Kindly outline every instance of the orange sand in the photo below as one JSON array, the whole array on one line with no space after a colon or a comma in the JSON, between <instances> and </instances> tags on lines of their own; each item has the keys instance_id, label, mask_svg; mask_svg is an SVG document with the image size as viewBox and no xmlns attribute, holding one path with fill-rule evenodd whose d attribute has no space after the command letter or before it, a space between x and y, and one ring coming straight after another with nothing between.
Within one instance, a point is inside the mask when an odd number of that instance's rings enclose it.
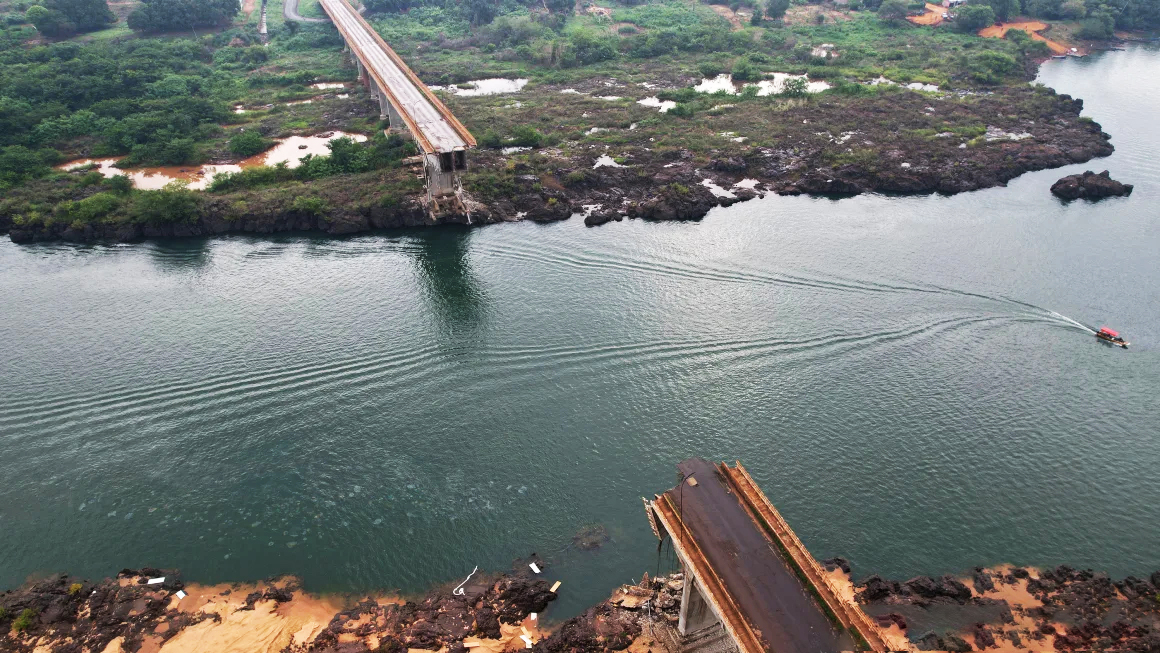
<instances>
[{"instance_id":1,"label":"orange sand","mask_svg":"<svg viewBox=\"0 0 1160 653\"><path fill-rule=\"evenodd\" d=\"M979 36L991 38L1003 38L1009 29L1016 29L1028 33L1033 39L1046 43L1050 51L1054 54L1061 55L1069 52L1069 48L1055 41L1046 38L1038 33L1046 29L1050 26L1040 21L1023 21L989 26L977 32Z\"/></svg>"},{"instance_id":2,"label":"orange sand","mask_svg":"<svg viewBox=\"0 0 1160 653\"><path fill-rule=\"evenodd\" d=\"M241 610L249 593L266 589L271 586L263 583L254 585L228 585L204 586L192 585L186 588L187 596L183 599L171 598L170 607L185 612L199 612L219 615L220 621L206 620L182 630L157 649L158 653L196 653L202 651L214 651L218 653L277 653L292 643L299 646L309 643L328 625L333 616L346 607L342 601L333 597L315 597L300 591L293 592L293 600L282 604L269 600L257 601L252 610ZM273 585L284 587L290 580L284 580Z\"/></svg>"},{"instance_id":3,"label":"orange sand","mask_svg":"<svg viewBox=\"0 0 1160 653\"><path fill-rule=\"evenodd\" d=\"M1011 607L1015 622L1013 626L990 625L996 640L996 647L985 649L990 653L1025 653L1030 650L1039 653L1056 653L1053 635L1047 635L1041 640L1031 640L1026 637L1022 637L1023 647L1016 647L1007 639L999 636L1002 631L1018 630L1035 631L1038 627L1035 620L1026 614L1026 610L1044 605L1027 590L1028 579L1018 579L1014 585L1001 584L996 580L995 589L980 594L974 586L973 579L961 579L978 596L1006 601ZM1007 564L987 569L996 575L1009 573L1014 566ZM1039 571L1033 568L1026 568L1032 578L1038 578ZM962 637L978 649L972 636L963 633ZM1056 624L1056 631L1062 631L1062 625Z\"/></svg>"},{"instance_id":4,"label":"orange sand","mask_svg":"<svg viewBox=\"0 0 1160 653\"><path fill-rule=\"evenodd\" d=\"M920 16L908 16L907 19L914 24L921 25L939 25L942 21L942 14L947 12L948 10L940 5L930 3L926 3L925 7L926 11Z\"/></svg>"}]
</instances>

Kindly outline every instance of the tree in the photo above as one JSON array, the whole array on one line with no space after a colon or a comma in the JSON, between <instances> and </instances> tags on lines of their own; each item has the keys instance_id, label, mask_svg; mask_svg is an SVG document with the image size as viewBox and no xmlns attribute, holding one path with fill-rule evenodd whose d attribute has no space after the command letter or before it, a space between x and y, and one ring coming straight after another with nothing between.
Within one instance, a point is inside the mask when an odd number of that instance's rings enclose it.
<instances>
[{"instance_id":1,"label":"tree","mask_svg":"<svg viewBox=\"0 0 1160 653\"><path fill-rule=\"evenodd\" d=\"M781 94L791 97L804 97L808 92L808 82L805 76L799 77L791 77L786 79L783 84Z\"/></svg>"},{"instance_id":2,"label":"tree","mask_svg":"<svg viewBox=\"0 0 1160 653\"><path fill-rule=\"evenodd\" d=\"M972 0L971 4L986 5L991 7L994 13L995 18L1001 21L1007 21L1013 13L1017 13L1020 7L1019 0Z\"/></svg>"},{"instance_id":3,"label":"tree","mask_svg":"<svg viewBox=\"0 0 1160 653\"><path fill-rule=\"evenodd\" d=\"M574 8L574 4L573 0L545 0L545 5L551 13L555 14L566 15L570 14Z\"/></svg>"},{"instance_id":4,"label":"tree","mask_svg":"<svg viewBox=\"0 0 1160 653\"><path fill-rule=\"evenodd\" d=\"M1060 14L1063 18L1074 20L1084 18L1087 13L1087 9L1084 0L1066 0L1060 7Z\"/></svg>"},{"instance_id":5,"label":"tree","mask_svg":"<svg viewBox=\"0 0 1160 653\"><path fill-rule=\"evenodd\" d=\"M50 10L58 11L65 16L68 21L74 25L75 30L83 32L102 29L116 22L116 18L108 6L106 0L45 0L45 7Z\"/></svg>"},{"instance_id":6,"label":"tree","mask_svg":"<svg viewBox=\"0 0 1160 653\"><path fill-rule=\"evenodd\" d=\"M764 17L764 7L762 2L759 1L754 3L753 12L750 20L751 26L759 26L762 24Z\"/></svg>"},{"instance_id":7,"label":"tree","mask_svg":"<svg viewBox=\"0 0 1160 653\"><path fill-rule=\"evenodd\" d=\"M491 0L467 0L464 5L467 16L471 24L476 26L488 24L496 17L496 7Z\"/></svg>"},{"instance_id":8,"label":"tree","mask_svg":"<svg viewBox=\"0 0 1160 653\"><path fill-rule=\"evenodd\" d=\"M26 12L26 19L35 26L38 31L47 36L57 36L71 33L75 30L75 26L71 24L62 12L39 5L32 5Z\"/></svg>"},{"instance_id":9,"label":"tree","mask_svg":"<svg viewBox=\"0 0 1160 653\"><path fill-rule=\"evenodd\" d=\"M908 3L904 0L884 0L878 10L877 14L880 19L889 22L899 21L905 19L909 12Z\"/></svg>"},{"instance_id":10,"label":"tree","mask_svg":"<svg viewBox=\"0 0 1160 653\"><path fill-rule=\"evenodd\" d=\"M784 16L790 5L790 0L768 0L766 8L766 14L772 19L780 19Z\"/></svg>"},{"instance_id":11,"label":"tree","mask_svg":"<svg viewBox=\"0 0 1160 653\"><path fill-rule=\"evenodd\" d=\"M142 5L130 14L128 20L129 27L136 31L156 32L163 31L183 31L191 28L220 26L229 23L240 9L240 3L236 0L142 0Z\"/></svg>"},{"instance_id":12,"label":"tree","mask_svg":"<svg viewBox=\"0 0 1160 653\"><path fill-rule=\"evenodd\" d=\"M1115 18L1102 6L1100 10L1092 11L1089 17L1082 22L1081 28L1077 34L1082 38L1087 39L1100 40L1109 39L1113 36L1115 24Z\"/></svg>"},{"instance_id":13,"label":"tree","mask_svg":"<svg viewBox=\"0 0 1160 653\"><path fill-rule=\"evenodd\" d=\"M956 25L960 30L970 32L977 31L994 23L995 19L994 9L987 5L966 5L959 10L956 15Z\"/></svg>"}]
</instances>

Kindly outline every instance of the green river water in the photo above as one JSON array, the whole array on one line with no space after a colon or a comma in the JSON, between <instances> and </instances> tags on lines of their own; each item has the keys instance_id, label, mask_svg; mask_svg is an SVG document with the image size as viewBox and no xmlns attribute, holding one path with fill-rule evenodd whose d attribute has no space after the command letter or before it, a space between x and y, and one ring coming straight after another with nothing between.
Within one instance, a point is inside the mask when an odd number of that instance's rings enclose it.
<instances>
[{"instance_id":1,"label":"green river water","mask_svg":"<svg viewBox=\"0 0 1160 653\"><path fill-rule=\"evenodd\" d=\"M59 570L98 578L128 566L177 567L195 581L253 580L285 571L318 591L420 590L482 570L507 570L514 558L536 551L550 562L547 578L565 581L553 618L566 617L661 563L639 500L674 484L676 461L692 455L743 462L817 557L845 555L858 575L946 574L995 563L1089 566L1121 576L1160 569L1160 130L1160 50L1137 46L1122 52L1044 64L1041 81L1076 96L1113 137L1117 152L1103 161L1025 175L1008 186L950 197L766 198L715 211L698 223L627 221L587 230L580 221L378 233L349 238L235 237L109 246L0 244L0 588ZM1137 186L1131 198L1063 204L1047 192L1055 178L1091 168ZM571 536L587 524L604 524L612 540L596 553L570 549ZM1112 350L1072 321L1122 330L1134 347Z\"/></svg>"}]
</instances>

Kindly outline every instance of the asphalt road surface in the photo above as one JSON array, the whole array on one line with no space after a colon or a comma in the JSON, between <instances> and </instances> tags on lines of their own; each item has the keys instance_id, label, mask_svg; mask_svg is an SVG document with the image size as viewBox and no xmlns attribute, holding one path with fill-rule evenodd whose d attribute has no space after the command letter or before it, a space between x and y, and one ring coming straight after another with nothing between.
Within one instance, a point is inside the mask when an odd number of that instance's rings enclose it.
<instances>
[{"instance_id":1,"label":"asphalt road surface","mask_svg":"<svg viewBox=\"0 0 1160 653\"><path fill-rule=\"evenodd\" d=\"M694 476L699 484L691 486L684 482L667 492L700 548L750 624L759 635L768 650L782 651L836 652L855 648L850 635L836 629L781 555L754 523L736 496L729 491L711 463L702 459L689 459L678 466L684 477Z\"/></svg>"}]
</instances>

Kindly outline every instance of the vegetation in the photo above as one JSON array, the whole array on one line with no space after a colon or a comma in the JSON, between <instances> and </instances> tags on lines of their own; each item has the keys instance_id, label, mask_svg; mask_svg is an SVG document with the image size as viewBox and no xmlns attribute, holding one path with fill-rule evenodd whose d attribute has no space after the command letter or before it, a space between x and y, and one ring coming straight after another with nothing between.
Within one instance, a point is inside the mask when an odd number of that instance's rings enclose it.
<instances>
[{"instance_id":1,"label":"vegetation","mask_svg":"<svg viewBox=\"0 0 1160 653\"><path fill-rule=\"evenodd\" d=\"M1021 87L1046 46L1015 30L1004 39L982 39L971 33L1002 18L1024 14L1077 21L1068 29L1090 39L1124 27L1160 26L1159 0L973 0L958 11L958 20L936 27L915 26L904 20L917 4L906 0L851 0L845 9L808 0L737 0L731 8L752 11L751 22L728 21L707 4L674 0L608 0L611 16L575 14L569 0L365 0L369 20L425 81L449 86L487 77L522 77L532 80L520 96L443 96L480 142L464 184L485 199L515 193L517 177L550 177L536 187L594 185L600 173L560 160L592 149L644 144L658 154L684 150L703 158L731 146L720 133L738 129L748 146L772 146L785 137L784 114L822 104L833 107L814 131L858 129L842 113L881 103L900 89L866 84L880 76L901 84L917 82L948 88ZM239 17L237 0L142 0L136 9L114 3L122 20L109 30L113 14L103 0L0 0L0 223L85 225L132 223L179 224L213 214L248 215L266 204L304 215L328 214L355 205L395 206L423 183L400 162L416 152L411 142L382 135L362 89L351 89L351 98L290 105L321 93L309 85L320 79L353 79L353 70L342 62L342 41L331 24L283 23L275 3L270 12L270 44L263 48L256 32L257 13ZM326 156L307 157L297 166L256 167L216 177L206 193L176 185L157 191L138 191L126 175L106 179L97 171L60 172L53 167L75 158L118 157L121 168L232 161L262 153L282 137L335 129L377 134L364 143L337 139ZM690 77L730 74L736 82L760 83L775 72L826 80L833 89L820 95L808 93L806 78L789 77L778 96L760 95L754 85L726 98L683 89ZM962 123L908 126L911 137L927 139L926 129L978 138L978 120L963 118ZM643 83L676 90L647 92L677 105L666 113L634 104ZM865 167L876 166L874 152L855 145L834 157ZM611 80L630 92L593 89L598 80ZM531 148L531 152L501 153L508 147ZM571 84L582 93L558 93Z\"/></svg>"},{"instance_id":2,"label":"vegetation","mask_svg":"<svg viewBox=\"0 0 1160 653\"><path fill-rule=\"evenodd\" d=\"M21 633L29 629L33 625L33 620L37 614L31 607L22 611L20 615L12 622L12 628L16 633Z\"/></svg>"},{"instance_id":3,"label":"vegetation","mask_svg":"<svg viewBox=\"0 0 1160 653\"><path fill-rule=\"evenodd\" d=\"M242 129L235 133L230 139L229 144L229 148L232 153L240 156L247 157L255 155L267 150L275 144L273 140L263 137L259 131L253 129L249 130Z\"/></svg>"},{"instance_id":4,"label":"vegetation","mask_svg":"<svg viewBox=\"0 0 1160 653\"><path fill-rule=\"evenodd\" d=\"M239 3L234 0L141 0L142 5L128 16L128 26L134 30L148 32L182 31L195 28L217 27L228 24L240 9Z\"/></svg>"},{"instance_id":5,"label":"vegetation","mask_svg":"<svg viewBox=\"0 0 1160 653\"><path fill-rule=\"evenodd\" d=\"M25 15L28 21L34 25L38 31L48 36L59 36L78 32L86 32L101 29L116 21L114 14L108 7L106 0L44 0L44 4L35 4L28 7Z\"/></svg>"}]
</instances>

